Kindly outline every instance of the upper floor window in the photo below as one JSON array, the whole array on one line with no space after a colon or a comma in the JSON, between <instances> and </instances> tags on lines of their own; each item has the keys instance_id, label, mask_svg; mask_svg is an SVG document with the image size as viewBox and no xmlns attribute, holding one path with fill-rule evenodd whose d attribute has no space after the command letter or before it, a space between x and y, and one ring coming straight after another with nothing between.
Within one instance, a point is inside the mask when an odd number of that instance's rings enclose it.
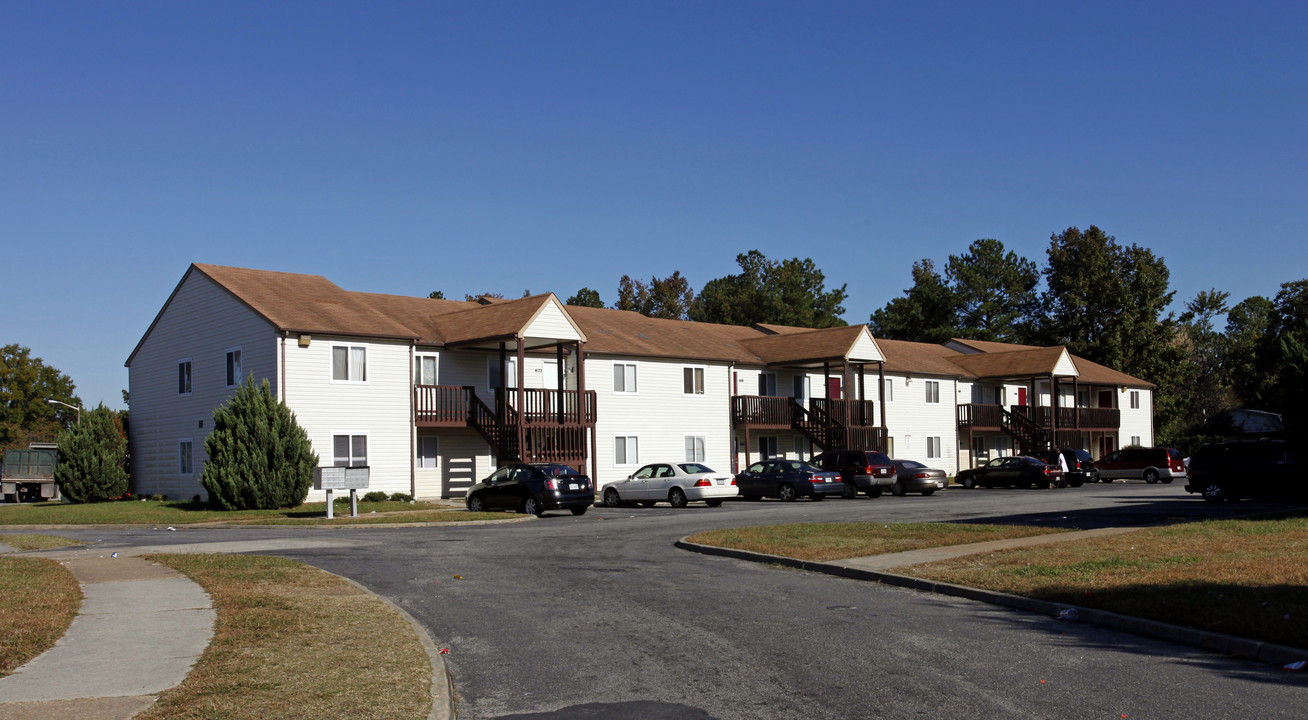
<instances>
[{"instance_id":1,"label":"upper floor window","mask_svg":"<svg viewBox=\"0 0 1308 720\"><path fill-rule=\"evenodd\" d=\"M339 382L366 382L367 378L366 359L366 347L360 346L341 346L332 346L332 380Z\"/></svg>"},{"instance_id":2,"label":"upper floor window","mask_svg":"<svg viewBox=\"0 0 1308 720\"><path fill-rule=\"evenodd\" d=\"M517 356L506 355L504 359L503 376L505 383L501 385L501 366L497 357L493 357L488 360L488 387L493 390L503 387L516 389L518 385Z\"/></svg>"},{"instance_id":3,"label":"upper floor window","mask_svg":"<svg viewBox=\"0 0 1308 720\"><path fill-rule=\"evenodd\" d=\"M614 380L613 391L616 393L633 393L637 392L637 382L636 365L633 363L615 363L613 366Z\"/></svg>"},{"instance_id":4,"label":"upper floor window","mask_svg":"<svg viewBox=\"0 0 1308 720\"><path fill-rule=\"evenodd\" d=\"M1131 409L1140 409L1140 391L1130 391L1129 396L1129 403Z\"/></svg>"},{"instance_id":5,"label":"upper floor window","mask_svg":"<svg viewBox=\"0 0 1308 720\"><path fill-rule=\"evenodd\" d=\"M894 381L892 378L886 378L884 382L884 399L887 403L893 401L894 391L893 393Z\"/></svg>"},{"instance_id":6,"label":"upper floor window","mask_svg":"<svg viewBox=\"0 0 1308 720\"><path fill-rule=\"evenodd\" d=\"M940 403L940 381L928 381L930 380L924 382L925 388L925 401L928 403Z\"/></svg>"},{"instance_id":7,"label":"upper floor window","mask_svg":"<svg viewBox=\"0 0 1308 720\"><path fill-rule=\"evenodd\" d=\"M415 384L420 385L433 385L437 384L437 363L438 357L434 355L417 355L415 358Z\"/></svg>"},{"instance_id":8,"label":"upper floor window","mask_svg":"<svg viewBox=\"0 0 1308 720\"><path fill-rule=\"evenodd\" d=\"M189 395L192 391L192 362L189 357L178 362L178 394L183 395Z\"/></svg>"},{"instance_id":9,"label":"upper floor window","mask_svg":"<svg viewBox=\"0 0 1308 720\"><path fill-rule=\"evenodd\" d=\"M777 392L776 387L776 375L773 373L759 373L759 396L776 396Z\"/></svg>"},{"instance_id":10,"label":"upper floor window","mask_svg":"<svg viewBox=\"0 0 1308 720\"><path fill-rule=\"evenodd\" d=\"M805 374L798 374L792 377L792 397L796 399L802 406L806 401L810 395L809 388L809 377Z\"/></svg>"},{"instance_id":11,"label":"upper floor window","mask_svg":"<svg viewBox=\"0 0 1308 720\"><path fill-rule=\"evenodd\" d=\"M241 348L234 348L227 351L225 359L226 383L226 387L233 387L242 383L242 352Z\"/></svg>"},{"instance_id":12,"label":"upper floor window","mask_svg":"<svg viewBox=\"0 0 1308 720\"><path fill-rule=\"evenodd\" d=\"M702 395L705 393L704 380L704 373L705 369L702 367L685 367L683 370L683 394L690 395Z\"/></svg>"}]
</instances>

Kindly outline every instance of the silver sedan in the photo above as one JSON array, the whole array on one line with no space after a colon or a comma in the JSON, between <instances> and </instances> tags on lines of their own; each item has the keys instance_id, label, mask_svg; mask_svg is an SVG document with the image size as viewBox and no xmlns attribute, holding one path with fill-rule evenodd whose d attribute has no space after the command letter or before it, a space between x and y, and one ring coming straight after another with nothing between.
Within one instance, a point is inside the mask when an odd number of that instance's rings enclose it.
<instances>
[{"instance_id":1,"label":"silver sedan","mask_svg":"<svg viewBox=\"0 0 1308 720\"><path fill-rule=\"evenodd\" d=\"M946 488L948 481L944 470L930 468L923 464L912 460L893 459L892 461L896 468L897 476L891 490L893 495L902 496L910 492L919 492L925 496L933 494L936 490Z\"/></svg>"},{"instance_id":2,"label":"silver sedan","mask_svg":"<svg viewBox=\"0 0 1308 720\"><path fill-rule=\"evenodd\" d=\"M703 501L710 507L720 506L725 498L737 496L737 489L733 475L716 472L701 463L683 462L679 463L657 463L646 465L626 479L608 484L602 492L603 503L609 507L619 507L634 502L646 507L652 506L657 502L667 502L677 509L692 501Z\"/></svg>"}]
</instances>

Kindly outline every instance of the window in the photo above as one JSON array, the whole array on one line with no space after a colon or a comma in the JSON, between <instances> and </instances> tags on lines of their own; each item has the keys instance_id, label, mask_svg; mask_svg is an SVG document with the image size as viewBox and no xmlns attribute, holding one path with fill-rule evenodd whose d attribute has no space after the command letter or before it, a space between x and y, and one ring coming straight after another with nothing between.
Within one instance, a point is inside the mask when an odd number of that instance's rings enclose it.
<instances>
[{"instance_id":1,"label":"window","mask_svg":"<svg viewBox=\"0 0 1308 720\"><path fill-rule=\"evenodd\" d=\"M925 388L925 401L928 403L939 403L940 401L939 397L940 383L939 381L928 381L930 380L924 382Z\"/></svg>"},{"instance_id":2,"label":"window","mask_svg":"<svg viewBox=\"0 0 1308 720\"><path fill-rule=\"evenodd\" d=\"M808 445L805 439L800 436L796 436L793 438L794 444L794 450L797 460L808 460Z\"/></svg>"},{"instance_id":3,"label":"window","mask_svg":"<svg viewBox=\"0 0 1308 720\"><path fill-rule=\"evenodd\" d=\"M704 382L704 375L705 369L702 367L685 367L683 370L683 394L688 395L702 395L705 393Z\"/></svg>"},{"instance_id":4,"label":"window","mask_svg":"<svg viewBox=\"0 0 1308 720\"><path fill-rule=\"evenodd\" d=\"M190 358L178 361L178 395L189 395L192 391L192 362Z\"/></svg>"},{"instance_id":5,"label":"window","mask_svg":"<svg viewBox=\"0 0 1308 720\"><path fill-rule=\"evenodd\" d=\"M242 370L242 350L238 348L227 350L225 359L226 381L226 386L230 388L239 385L242 381L243 377Z\"/></svg>"},{"instance_id":6,"label":"window","mask_svg":"<svg viewBox=\"0 0 1308 720\"><path fill-rule=\"evenodd\" d=\"M613 365L614 377L614 382L613 391L616 393L637 393L636 365L633 363L616 363Z\"/></svg>"},{"instance_id":7,"label":"window","mask_svg":"<svg viewBox=\"0 0 1308 720\"><path fill-rule=\"evenodd\" d=\"M179 442L179 473L185 475L189 475L193 474L193 444L192 439L184 439Z\"/></svg>"},{"instance_id":8,"label":"window","mask_svg":"<svg viewBox=\"0 0 1308 720\"><path fill-rule=\"evenodd\" d=\"M893 401L893 394L894 380L891 378L886 378L884 384L885 401L889 402Z\"/></svg>"},{"instance_id":9,"label":"window","mask_svg":"<svg viewBox=\"0 0 1308 720\"><path fill-rule=\"evenodd\" d=\"M984 437L974 437L972 450L973 456L973 466L976 466L979 461L987 458L985 439Z\"/></svg>"},{"instance_id":10,"label":"window","mask_svg":"<svg viewBox=\"0 0 1308 720\"><path fill-rule=\"evenodd\" d=\"M366 369L366 347L360 346L342 346L332 346L332 380L338 382L366 382L367 378Z\"/></svg>"},{"instance_id":11,"label":"window","mask_svg":"<svg viewBox=\"0 0 1308 720\"><path fill-rule=\"evenodd\" d=\"M1140 409L1140 391L1130 391L1129 396L1129 403L1131 409Z\"/></svg>"},{"instance_id":12,"label":"window","mask_svg":"<svg viewBox=\"0 0 1308 720\"><path fill-rule=\"evenodd\" d=\"M994 388L994 404L997 405L1002 406L1006 405L1006 386L999 386Z\"/></svg>"},{"instance_id":13,"label":"window","mask_svg":"<svg viewBox=\"0 0 1308 720\"><path fill-rule=\"evenodd\" d=\"M367 466L368 462L367 453L367 436L362 434L352 435L342 434L333 436L333 466L358 467Z\"/></svg>"},{"instance_id":14,"label":"window","mask_svg":"<svg viewBox=\"0 0 1308 720\"><path fill-rule=\"evenodd\" d=\"M437 385L437 366L438 356L434 355L417 355L415 358L415 385Z\"/></svg>"},{"instance_id":15,"label":"window","mask_svg":"<svg viewBox=\"0 0 1308 720\"><path fill-rule=\"evenodd\" d=\"M507 388L516 389L518 377L516 356L505 356L504 374ZM492 391L501 388L500 377L500 365L497 357L493 357L488 360L488 386Z\"/></svg>"},{"instance_id":16,"label":"window","mask_svg":"<svg viewBox=\"0 0 1308 720\"><path fill-rule=\"evenodd\" d=\"M942 438L939 436L929 436L926 438L927 444L927 459L940 459L942 456Z\"/></svg>"},{"instance_id":17,"label":"window","mask_svg":"<svg viewBox=\"0 0 1308 720\"><path fill-rule=\"evenodd\" d=\"M1131 436L1130 443L1131 445L1135 445L1137 446L1141 445L1140 436L1136 435L1137 436Z\"/></svg>"},{"instance_id":18,"label":"window","mask_svg":"<svg viewBox=\"0 0 1308 720\"><path fill-rule=\"evenodd\" d=\"M706 436L702 435L687 435L684 437L685 445L685 462L705 462L706 458L705 456Z\"/></svg>"},{"instance_id":19,"label":"window","mask_svg":"<svg viewBox=\"0 0 1308 720\"><path fill-rule=\"evenodd\" d=\"M420 468L438 468L438 450L437 437L433 436L418 436L418 451L417 466Z\"/></svg>"},{"instance_id":20,"label":"window","mask_svg":"<svg viewBox=\"0 0 1308 720\"><path fill-rule=\"evenodd\" d=\"M895 453L894 448L894 438L888 436L886 439L886 443L885 454L889 456L894 457Z\"/></svg>"},{"instance_id":21,"label":"window","mask_svg":"<svg viewBox=\"0 0 1308 720\"><path fill-rule=\"evenodd\" d=\"M808 375L793 375L792 382L792 397L796 399L803 407L809 395L809 380Z\"/></svg>"},{"instance_id":22,"label":"window","mask_svg":"<svg viewBox=\"0 0 1308 720\"><path fill-rule=\"evenodd\" d=\"M776 396L776 375L773 373L760 373L758 379L759 396Z\"/></svg>"},{"instance_id":23,"label":"window","mask_svg":"<svg viewBox=\"0 0 1308 720\"><path fill-rule=\"evenodd\" d=\"M775 436L769 437L761 437L758 438L758 451L761 459L769 459L779 456L777 439Z\"/></svg>"},{"instance_id":24,"label":"window","mask_svg":"<svg viewBox=\"0 0 1308 720\"><path fill-rule=\"evenodd\" d=\"M618 466L631 465L639 465L638 448L638 436L615 436L614 457L614 464Z\"/></svg>"}]
</instances>

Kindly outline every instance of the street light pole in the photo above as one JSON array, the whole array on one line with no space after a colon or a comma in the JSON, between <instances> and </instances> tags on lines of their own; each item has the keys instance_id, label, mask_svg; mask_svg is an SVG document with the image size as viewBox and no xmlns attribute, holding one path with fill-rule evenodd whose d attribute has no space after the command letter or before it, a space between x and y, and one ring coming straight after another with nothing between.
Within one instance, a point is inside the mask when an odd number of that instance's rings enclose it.
<instances>
[{"instance_id":1,"label":"street light pole","mask_svg":"<svg viewBox=\"0 0 1308 720\"><path fill-rule=\"evenodd\" d=\"M75 406L68 403L53 399L48 399L47 402L51 404L58 404L73 409L77 411L77 423L80 424L80 416L82 408L79 406Z\"/></svg>"}]
</instances>

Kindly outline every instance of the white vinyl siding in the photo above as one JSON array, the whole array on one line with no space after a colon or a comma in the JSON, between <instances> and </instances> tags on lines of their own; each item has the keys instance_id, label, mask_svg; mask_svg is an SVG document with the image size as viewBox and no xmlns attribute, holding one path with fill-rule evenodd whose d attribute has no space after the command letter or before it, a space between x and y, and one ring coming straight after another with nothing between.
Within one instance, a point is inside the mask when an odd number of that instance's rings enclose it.
<instances>
[{"instance_id":1,"label":"white vinyl siding","mask_svg":"<svg viewBox=\"0 0 1308 720\"><path fill-rule=\"evenodd\" d=\"M362 383L367 382L367 348L363 346L347 345L332 345L332 382L339 382Z\"/></svg>"}]
</instances>

